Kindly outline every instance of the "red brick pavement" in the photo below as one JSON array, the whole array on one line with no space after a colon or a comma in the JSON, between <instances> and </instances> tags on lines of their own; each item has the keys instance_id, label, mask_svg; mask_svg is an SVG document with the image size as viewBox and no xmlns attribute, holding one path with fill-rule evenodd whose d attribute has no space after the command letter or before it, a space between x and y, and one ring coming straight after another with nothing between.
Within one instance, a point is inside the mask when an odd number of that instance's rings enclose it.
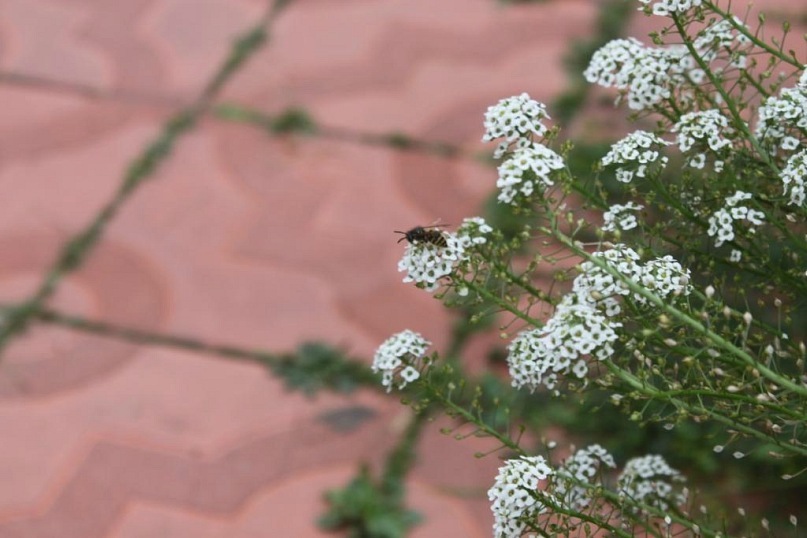
<instances>
[{"instance_id":1,"label":"red brick pavement","mask_svg":"<svg viewBox=\"0 0 807 538\"><path fill-rule=\"evenodd\" d=\"M449 319L437 301L401 282L395 266L402 249L390 231L440 218L449 223L473 214L494 183L490 170L471 163L321 139L273 139L249 126L207 119L181 141L169 160L125 206L83 268L66 279L50 304L64 311L135 327L284 352L309 338L337 343L366 358L390 333L409 327L444 345ZM257 366L167 349L137 346L37 324L7 349L0 366L0 537L75 538L321 536L312 522L322 509L320 491L344 484L361 459L378 464L406 417L405 407L367 391L348 397L322 395L312 400L289 392ZM117 187L125 167L157 133L164 118L197 93L229 50L230 40L258 20L266 4L258 0L3 0L0 10L0 71L29 77L29 81L0 84L0 187L4 193L0 216L0 298L7 303L32 293L61 244L88 223ZM397 131L481 150L481 112L499 98L524 91L546 102L564 88L561 59L571 40L588 34L598 2L579 0L505 6L491 0L297 0L277 20L268 43L228 85L222 98L273 112L301 104L324 124L374 132ZM498 464L494 456L480 462L471 455L488 444L447 438L430 426L410 489L411 503L428 518L415 537L488 536L490 523L485 492ZM354 406L373 410L369 419L348 432L331 429L322 416Z\"/></svg>"}]
</instances>

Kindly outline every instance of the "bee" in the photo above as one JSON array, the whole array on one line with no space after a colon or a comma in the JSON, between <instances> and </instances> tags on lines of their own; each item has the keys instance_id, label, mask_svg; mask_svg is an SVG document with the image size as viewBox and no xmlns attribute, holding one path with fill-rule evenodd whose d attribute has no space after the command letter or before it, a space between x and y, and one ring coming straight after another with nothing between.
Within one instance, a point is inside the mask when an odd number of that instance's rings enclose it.
<instances>
[{"instance_id":1,"label":"bee","mask_svg":"<svg viewBox=\"0 0 807 538\"><path fill-rule=\"evenodd\" d=\"M396 242L399 243L405 239L410 243L415 244L419 242L428 243L443 248L448 246L445 234L436 228L443 226L449 226L446 224L437 224L426 227L417 226L405 232L401 231L394 231L394 233L403 234L403 237Z\"/></svg>"}]
</instances>

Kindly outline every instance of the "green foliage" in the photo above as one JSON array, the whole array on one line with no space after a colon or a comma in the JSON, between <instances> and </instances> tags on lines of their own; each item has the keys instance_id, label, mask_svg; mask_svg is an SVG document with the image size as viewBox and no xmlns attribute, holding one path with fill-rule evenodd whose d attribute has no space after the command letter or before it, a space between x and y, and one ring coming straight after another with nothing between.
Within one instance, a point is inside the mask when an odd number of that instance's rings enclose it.
<instances>
[{"instance_id":1,"label":"green foliage","mask_svg":"<svg viewBox=\"0 0 807 538\"><path fill-rule=\"evenodd\" d=\"M324 343L310 342L300 345L294 353L282 355L277 359L267 363L273 374L284 380L289 389L301 391L310 396L321 390L329 390L342 393L349 393L362 385L378 387L377 376L359 361L346 357L343 352Z\"/></svg>"},{"instance_id":2,"label":"green foliage","mask_svg":"<svg viewBox=\"0 0 807 538\"><path fill-rule=\"evenodd\" d=\"M330 508L318 521L319 526L325 530L342 533L351 538L402 538L407 535L409 529L420 521L418 514L404 508L397 495L390 496L378 482L374 480L368 468L364 465L353 480L344 489L328 491L325 496Z\"/></svg>"},{"instance_id":3,"label":"green foliage","mask_svg":"<svg viewBox=\"0 0 807 538\"><path fill-rule=\"evenodd\" d=\"M405 505L405 479L414 462L416 444L423 426L428 418L428 413L419 413L413 417L394 449L389 453L380 476L377 480L373 478L367 466L363 465L349 484L342 489L329 491L325 496L330 508L319 520L319 525L324 529L332 531L346 532L348 536L358 538L403 538L412 526L416 525L421 519L417 513L407 509Z\"/></svg>"},{"instance_id":4,"label":"green foliage","mask_svg":"<svg viewBox=\"0 0 807 538\"><path fill-rule=\"evenodd\" d=\"M275 116L271 116L257 110L234 104L222 104L215 107L214 112L221 119L252 124L274 135L293 133L314 134L319 131L316 123L306 110L298 107L290 107Z\"/></svg>"},{"instance_id":5,"label":"green foliage","mask_svg":"<svg viewBox=\"0 0 807 538\"><path fill-rule=\"evenodd\" d=\"M307 134L316 132L317 128L316 124L306 110L296 107L292 107L284 111L272 120L268 127L275 133L280 134L293 132Z\"/></svg>"}]
</instances>

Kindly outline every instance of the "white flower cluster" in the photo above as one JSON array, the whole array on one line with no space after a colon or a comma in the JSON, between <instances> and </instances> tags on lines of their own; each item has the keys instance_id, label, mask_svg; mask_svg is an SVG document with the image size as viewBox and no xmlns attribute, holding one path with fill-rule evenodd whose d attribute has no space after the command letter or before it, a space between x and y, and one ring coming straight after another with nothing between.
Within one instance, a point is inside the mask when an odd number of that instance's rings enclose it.
<instances>
[{"instance_id":1,"label":"white flower cluster","mask_svg":"<svg viewBox=\"0 0 807 538\"><path fill-rule=\"evenodd\" d=\"M571 372L578 378L583 378L588 372L587 357L593 356L598 360L605 360L614 353L613 343L619 338L616 330L623 325L612 318L621 312L619 296L630 296L637 304L646 305L648 300L636 293L632 294L627 284L590 260L580 265L581 274L574 279L571 293L563 298L552 316L543 327L522 332L509 344L507 361L514 388L527 387L532 393L542 385L551 390L555 387L559 376ZM638 253L624 245L616 245L613 249L593 254L624 277L650 290L662 299L675 295L686 295L690 294L689 274L671 255L656 259L642 265Z\"/></svg>"},{"instance_id":2,"label":"white flower cluster","mask_svg":"<svg viewBox=\"0 0 807 538\"><path fill-rule=\"evenodd\" d=\"M686 491L678 488L676 484L686 481L682 474L668 465L660 455L648 455L629 460L617 481L617 485L619 494L634 501L643 503L659 509L665 510L673 506L679 506L686 503Z\"/></svg>"},{"instance_id":3,"label":"white flower cluster","mask_svg":"<svg viewBox=\"0 0 807 538\"><path fill-rule=\"evenodd\" d=\"M372 365L372 372L382 372L382 384L390 392L398 376L397 385L398 389L403 389L407 384L416 380L420 377L421 369L429 364L423 358L431 342L427 341L418 333L409 330L405 330L392 336L382 343L375 353Z\"/></svg>"},{"instance_id":4,"label":"white flower cluster","mask_svg":"<svg viewBox=\"0 0 807 538\"><path fill-rule=\"evenodd\" d=\"M573 510L582 510L589 506L591 499L591 490L578 483L591 484L604 464L607 468L615 468L616 464L612 456L598 443L577 451L557 470L554 489L553 493L563 507Z\"/></svg>"},{"instance_id":5,"label":"white flower cluster","mask_svg":"<svg viewBox=\"0 0 807 538\"><path fill-rule=\"evenodd\" d=\"M807 65L806 65L804 66L803 67L803 71L797 84L797 88L798 88L804 92L807 92Z\"/></svg>"},{"instance_id":6,"label":"white flower cluster","mask_svg":"<svg viewBox=\"0 0 807 538\"><path fill-rule=\"evenodd\" d=\"M457 231L457 236L460 243L466 249L474 245L484 245L487 241L486 234L493 232L493 228L487 224L484 218L480 217L470 217L464 219Z\"/></svg>"},{"instance_id":7,"label":"white flower cluster","mask_svg":"<svg viewBox=\"0 0 807 538\"><path fill-rule=\"evenodd\" d=\"M801 206L805 200L805 183L807 180L807 148L791 157L787 162L785 168L781 171L780 176L784 186L784 194L791 196L789 204Z\"/></svg>"},{"instance_id":8,"label":"white flower cluster","mask_svg":"<svg viewBox=\"0 0 807 538\"><path fill-rule=\"evenodd\" d=\"M517 197L529 198L537 188L540 191L555 184L550 177L552 172L565 168L563 158L552 150L540 144L534 144L530 146L517 149L498 167L498 174L497 187L501 189L497 199L504 203L514 204Z\"/></svg>"},{"instance_id":9,"label":"white flower cluster","mask_svg":"<svg viewBox=\"0 0 807 538\"><path fill-rule=\"evenodd\" d=\"M634 110L646 110L670 97L674 88L685 80L685 74L692 68L693 62L685 47L680 45L666 48L647 47L635 38L613 40L598 50L594 55L584 74L587 81L606 87L613 87L627 92L628 106Z\"/></svg>"},{"instance_id":10,"label":"white flower cluster","mask_svg":"<svg viewBox=\"0 0 807 538\"><path fill-rule=\"evenodd\" d=\"M465 218L456 233L431 231L440 234L445 241L445 246L426 240L416 240L408 244L402 257L398 264L398 272L406 272L403 282L414 282L420 287L427 291L432 292L439 288L443 278L449 276L460 262L468 258L470 249L474 246L486 243L485 235L493 230L481 217Z\"/></svg>"},{"instance_id":11,"label":"white flower cluster","mask_svg":"<svg viewBox=\"0 0 807 538\"><path fill-rule=\"evenodd\" d=\"M669 158L660 154L659 147L671 144L653 134L641 130L637 130L614 144L611 149L601 161L602 166L614 164L621 165L635 165L629 168L621 166L616 169L616 179L624 183L630 183L634 177L645 178L650 165L658 162L662 169L667 163Z\"/></svg>"},{"instance_id":12,"label":"white flower cluster","mask_svg":"<svg viewBox=\"0 0 807 538\"><path fill-rule=\"evenodd\" d=\"M682 267L680 263L671 256L667 255L647 262L643 268L640 282L646 288L662 298L681 295L686 296L691 292L690 273ZM645 298L637 296L633 300L644 304Z\"/></svg>"},{"instance_id":13,"label":"white flower cluster","mask_svg":"<svg viewBox=\"0 0 807 538\"><path fill-rule=\"evenodd\" d=\"M706 78L706 72L697 65L686 46L676 45L665 47L646 46L634 38L612 40L596 52L584 73L586 80L604 87L614 87L627 95L628 107L634 110L648 110L677 92L680 98L691 102L693 96L692 85L700 85ZM745 68L751 41L726 20L722 20L700 31L693 44L698 56L707 63L712 63L719 59L724 59L724 66L709 67L715 74L725 70L725 64L735 68ZM658 0L653 5L653 12L658 15L682 12L700 5L701 0ZM745 26L739 19L734 18L737 25ZM647 6L652 0L639 0Z\"/></svg>"},{"instance_id":14,"label":"white flower cluster","mask_svg":"<svg viewBox=\"0 0 807 538\"><path fill-rule=\"evenodd\" d=\"M612 345L618 337L614 329L621 326L621 323L610 321L589 303L577 303L575 295L567 295L557 307L554 314L543 327L522 332L508 346L508 364L513 386L517 388L526 387L533 393L541 384L552 390L557 382L558 375L564 375L573 372L576 377L582 378L589 372L585 357L592 354L600 360L608 359L614 352Z\"/></svg>"},{"instance_id":15,"label":"white flower cluster","mask_svg":"<svg viewBox=\"0 0 807 538\"><path fill-rule=\"evenodd\" d=\"M731 146L731 141L722 135L734 132L729 125L728 119L717 110L713 110L700 111L684 114L672 128L672 132L677 132L677 143L681 152L687 152L697 145L698 149L707 148L717 153L726 148ZM702 168L705 161L705 153L697 153L689 161L690 166L697 168ZM717 171L722 170L723 160L717 160L714 166Z\"/></svg>"},{"instance_id":16,"label":"white flower cluster","mask_svg":"<svg viewBox=\"0 0 807 538\"><path fill-rule=\"evenodd\" d=\"M643 265L638 254L632 248L619 244L610 250L594 253L594 257L603 259L607 264L621 275L644 287L663 299L673 296L688 295L691 291L689 271L684 269L672 256L666 256L652 260ZM616 316L622 311L617 296L630 296L636 304L647 305L647 300L636 292L632 294L628 285L591 261L586 261L580 265L581 274L573 281L573 292L579 296L603 309L608 317Z\"/></svg>"},{"instance_id":17,"label":"white flower cluster","mask_svg":"<svg viewBox=\"0 0 807 538\"><path fill-rule=\"evenodd\" d=\"M465 249L455 234L441 232L447 246L442 246L429 241L416 241L408 244L403 256L398 263L398 272L406 272L403 282L414 282L420 287L430 292L434 291L440 287L442 278L450 275L459 261L465 257Z\"/></svg>"},{"instance_id":18,"label":"white flower cluster","mask_svg":"<svg viewBox=\"0 0 807 538\"><path fill-rule=\"evenodd\" d=\"M542 138L546 133L547 128L543 123L543 119L550 119L544 104L534 100L525 92L520 95L500 100L497 104L489 107L486 112L484 121L485 133L482 140L486 142L501 138L505 139L499 146L494 154L494 158L499 158L506 152L510 144L522 140L528 142L532 140L532 134Z\"/></svg>"},{"instance_id":19,"label":"white flower cluster","mask_svg":"<svg viewBox=\"0 0 807 538\"><path fill-rule=\"evenodd\" d=\"M654 15L667 16L672 13L682 13L694 7L700 6L702 4L702 0L655 0L652 7ZM654 0L640 0L638 1L646 6Z\"/></svg>"},{"instance_id":20,"label":"white flower cluster","mask_svg":"<svg viewBox=\"0 0 807 538\"><path fill-rule=\"evenodd\" d=\"M494 537L499 538L520 538L527 526L526 522L544 511L546 507L535 498L540 494L539 489L540 483L553 475L554 471L542 456L522 457L509 460L500 468L493 486L488 490L488 497L491 502L491 507L494 517Z\"/></svg>"},{"instance_id":21,"label":"white flower cluster","mask_svg":"<svg viewBox=\"0 0 807 538\"><path fill-rule=\"evenodd\" d=\"M499 138L504 138L494 153L494 158L500 158L510 151L510 155L498 168L497 186L501 189L498 199L504 203L516 204L516 197L529 198L536 190L540 191L554 184L550 176L553 172L564 168L564 162L559 155L547 147L533 140L533 135L541 137L546 134L547 128L541 121L549 118L544 105L531 99L527 93L500 100L496 105L489 107L485 115L483 141L489 141Z\"/></svg>"},{"instance_id":22,"label":"white flower cluster","mask_svg":"<svg viewBox=\"0 0 807 538\"><path fill-rule=\"evenodd\" d=\"M617 204L612 205L604 214L604 224L601 230L612 232L619 230L626 231L635 228L638 224L636 217L632 212L643 210L644 206L633 202L629 202L623 205Z\"/></svg>"},{"instance_id":23,"label":"white flower cluster","mask_svg":"<svg viewBox=\"0 0 807 538\"><path fill-rule=\"evenodd\" d=\"M572 289L575 294L582 297L585 302L598 304L603 307L609 317L617 315L622 311L617 296L626 296L630 294L630 289L626 283L591 261L585 261L579 267L581 274L575 278ZM603 259L609 267L613 268L621 275L635 282L640 282L643 274L643 268L640 262L640 256L632 249L622 244L617 244L612 249L594 253L594 257Z\"/></svg>"},{"instance_id":24,"label":"white flower cluster","mask_svg":"<svg viewBox=\"0 0 807 538\"><path fill-rule=\"evenodd\" d=\"M747 45L751 42L745 35L738 32L729 20L722 19L699 32L693 44L699 55L706 62L711 62L718 58L721 53L731 49L730 66L742 69L746 67L747 61L747 53L739 49L732 50L735 41L741 45ZM740 19L734 16L734 22L740 26L746 26Z\"/></svg>"},{"instance_id":25,"label":"white flower cluster","mask_svg":"<svg viewBox=\"0 0 807 538\"><path fill-rule=\"evenodd\" d=\"M708 221L710 226L707 232L710 237L718 236L715 242L716 247L722 246L724 242L733 240L735 236L734 222L740 220L745 220L754 225L762 225L765 216L763 212L740 205L741 201L752 199L752 194L741 191L736 191L735 194L725 199L726 206L720 209L714 214L710 216ZM755 228L749 228L750 234L755 232Z\"/></svg>"},{"instance_id":26,"label":"white flower cluster","mask_svg":"<svg viewBox=\"0 0 807 538\"><path fill-rule=\"evenodd\" d=\"M758 120L754 135L764 142L787 151L793 151L800 146L799 134L807 131L807 75L802 75L799 84L796 88L787 88L782 90L779 97L770 96L758 110Z\"/></svg>"},{"instance_id":27,"label":"white flower cluster","mask_svg":"<svg viewBox=\"0 0 807 538\"><path fill-rule=\"evenodd\" d=\"M506 461L499 471L494 483L488 492L494 519L494 538L521 538L530 523L537 523L536 518L547 511L547 504L557 505L570 511L583 511L588 509L601 484L594 484L598 474L605 468L616 469L614 458L602 447L596 444L577 451L557 471L541 456L524 456ZM626 500L664 510L684 505L687 499L687 492L683 485L686 480L682 474L668 465L660 455L648 455L629 460L617 480L617 493ZM539 489L543 480L547 489ZM645 512L641 508L632 512L639 513Z\"/></svg>"}]
</instances>

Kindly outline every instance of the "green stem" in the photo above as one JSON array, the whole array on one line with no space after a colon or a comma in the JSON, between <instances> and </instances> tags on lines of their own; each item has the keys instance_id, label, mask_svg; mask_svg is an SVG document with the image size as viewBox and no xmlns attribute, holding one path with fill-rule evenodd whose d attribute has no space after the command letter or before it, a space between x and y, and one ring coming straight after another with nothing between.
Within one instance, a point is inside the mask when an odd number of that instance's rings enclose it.
<instances>
[{"instance_id":1,"label":"green stem","mask_svg":"<svg viewBox=\"0 0 807 538\"><path fill-rule=\"evenodd\" d=\"M756 37L756 35L751 33L747 27L740 22L735 20L732 14L719 8L715 2L706 0L704 4L707 8L717 14L723 19L729 22L730 25L741 34L747 38L757 46L775 57L799 69L805 68L795 57L791 58L782 54L782 51L771 46Z\"/></svg>"},{"instance_id":2,"label":"green stem","mask_svg":"<svg viewBox=\"0 0 807 538\"><path fill-rule=\"evenodd\" d=\"M387 456L381 478L381 491L396 502L402 502L405 491L404 480L415 463L415 454L416 446L425 425L429 420L431 415L428 410L422 410L414 415L409 422L398 443L395 447Z\"/></svg>"},{"instance_id":3,"label":"green stem","mask_svg":"<svg viewBox=\"0 0 807 538\"><path fill-rule=\"evenodd\" d=\"M463 158L480 160L478 156L455 145L445 142L421 140L402 133L375 133L353 129L321 125L315 121L301 110L289 110L279 115L271 115L252 108L226 102L214 108L213 113L219 119L251 125L273 135L289 132L297 132L322 138L372 146L383 146L403 150L428 153L447 158Z\"/></svg>"},{"instance_id":4,"label":"green stem","mask_svg":"<svg viewBox=\"0 0 807 538\"><path fill-rule=\"evenodd\" d=\"M746 365L756 369L766 378L781 387L786 388L801 396L807 396L807 388L787 378L781 376L756 360L744 350L736 346L718 334L712 331L697 320L664 301L649 290L626 277L599 257L593 256L578 246L568 237L557 230L545 230L553 235L570 249L621 281L634 293L644 298L664 312L673 317L714 343L718 347L738 358Z\"/></svg>"},{"instance_id":5,"label":"green stem","mask_svg":"<svg viewBox=\"0 0 807 538\"><path fill-rule=\"evenodd\" d=\"M737 109L736 105L731 97L726 91L723 86L695 48L694 44L687 34L685 29L678 15L673 14L672 19L679 34L682 38L684 44L692 57L704 72L721 97L725 105L731 114L733 124L736 129L743 134L744 138L749 141L764 163L778 176L779 171L768 154L750 130Z\"/></svg>"},{"instance_id":6,"label":"green stem","mask_svg":"<svg viewBox=\"0 0 807 538\"><path fill-rule=\"evenodd\" d=\"M483 286L478 285L472 282L465 282L464 285L486 299L493 303L534 327L542 327L544 323L523 313L516 307L492 293L488 289Z\"/></svg>"},{"instance_id":7,"label":"green stem","mask_svg":"<svg viewBox=\"0 0 807 538\"><path fill-rule=\"evenodd\" d=\"M428 397L434 400L448 411L449 416L455 417L459 417L476 426L483 433L499 441L503 447L509 448L520 455L526 455L526 452L510 437L493 428L469 411L455 402L449 397L444 394L440 387L435 387L428 378L423 378L420 385L425 389Z\"/></svg>"},{"instance_id":8,"label":"green stem","mask_svg":"<svg viewBox=\"0 0 807 538\"><path fill-rule=\"evenodd\" d=\"M753 428L721 414L714 410L701 405L695 405L673 398L667 393L656 388L642 381L629 372L622 369L610 361L603 361L610 372L639 392L655 400L668 402L694 416L707 416L720 423L764 442L775 444L784 450L803 456L807 456L807 447L784 443Z\"/></svg>"},{"instance_id":9,"label":"green stem","mask_svg":"<svg viewBox=\"0 0 807 538\"><path fill-rule=\"evenodd\" d=\"M205 342L191 337L146 331L124 327L100 321L91 320L58 312L50 309L42 309L34 314L35 319L42 322L66 327L83 332L121 340L140 345L161 346L176 348L208 355L219 356L234 359L260 363L269 366L277 365L280 359L278 355L265 350L247 349L230 345ZM11 310L5 307L5 311Z\"/></svg>"}]
</instances>

